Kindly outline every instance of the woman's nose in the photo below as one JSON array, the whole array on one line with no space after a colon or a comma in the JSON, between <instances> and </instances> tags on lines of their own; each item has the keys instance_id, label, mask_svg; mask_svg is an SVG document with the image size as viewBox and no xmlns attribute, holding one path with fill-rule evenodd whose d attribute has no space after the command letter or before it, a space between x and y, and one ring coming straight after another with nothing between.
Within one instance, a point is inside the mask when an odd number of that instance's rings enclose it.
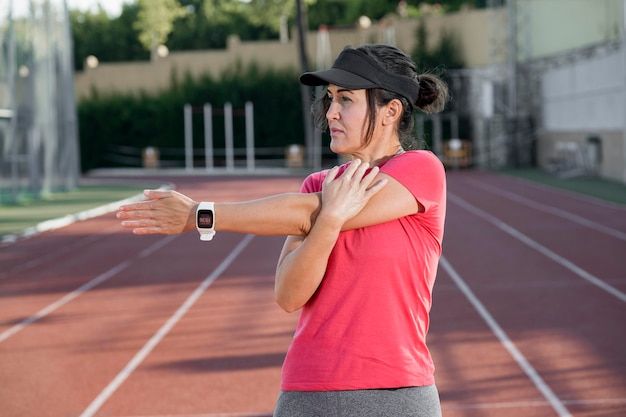
<instances>
[{"instance_id":1,"label":"woman's nose","mask_svg":"<svg viewBox=\"0 0 626 417\"><path fill-rule=\"evenodd\" d=\"M335 119L337 118L338 112L336 106L336 102L332 101L326 113L326 117L328 120Z\"/></svg>"}]
</instances>

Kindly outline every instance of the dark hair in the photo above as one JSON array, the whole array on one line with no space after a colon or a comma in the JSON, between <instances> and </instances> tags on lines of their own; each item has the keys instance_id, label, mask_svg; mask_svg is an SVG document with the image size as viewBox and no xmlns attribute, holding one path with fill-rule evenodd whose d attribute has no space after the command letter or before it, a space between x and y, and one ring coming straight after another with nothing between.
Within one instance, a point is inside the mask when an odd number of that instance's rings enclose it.
<instances>
[{"instance_id":1,"label":"dark hair","mask_svg":"<svg viewBox=\"0 0 626 417\"><path fill-rule=\"evenodd\" d=\"M367 89L366 93L369 111L368 118L368 127L366 135L366 143L371 142L375 123L376 107L384 105L395 99L399 100L402 104L403 110L398 126L398 133L401 145L405 150L421 148L414 135L414 119L413 115L415 107L428 114L436 113L442 111L449 98L448 88L445 82L435 75L430 73L418 74L416 65L411 58L398 48L387 45L363 45L355 48L371 57L390 73L406 76L414 80L419 86L419 95L416 103L410 103L408 99L400 94L378 88ZM328 127L326 115L330 105L330 99L325 92L316 98L312 106L312 110L316 127L322 131L326 131Z\"/></svg>"}]
</instances>

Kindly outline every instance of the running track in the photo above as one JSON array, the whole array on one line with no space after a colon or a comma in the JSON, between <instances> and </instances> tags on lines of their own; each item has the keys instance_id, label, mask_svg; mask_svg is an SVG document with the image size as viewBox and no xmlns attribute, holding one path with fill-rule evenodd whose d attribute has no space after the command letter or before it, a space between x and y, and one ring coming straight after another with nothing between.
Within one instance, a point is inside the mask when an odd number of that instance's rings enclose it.
<instances>
[{"instance_id":1,"label":"running track","mask_svg":"<svg viewBox=\"0 0 626 417\"><path fill-rule=\"evenodd\" d=\"M195 233L176 236L134 236L120 227L113 214L107 214L0 247L0 416L5 417L156 417L270 417L278 389L281 364L298 316L284 313L273 303L273 272L283 238L219 233L213 242L200 242ZM435 289L429 343L437 368L436 375L445 417L477 416L538 417L626 416L626 208L497 175L475 171L448 172L449 199L444 252ZM199 200L235 201L298 189L301 177L176 177L176 188Z\"/></svg>"}]
</instances>

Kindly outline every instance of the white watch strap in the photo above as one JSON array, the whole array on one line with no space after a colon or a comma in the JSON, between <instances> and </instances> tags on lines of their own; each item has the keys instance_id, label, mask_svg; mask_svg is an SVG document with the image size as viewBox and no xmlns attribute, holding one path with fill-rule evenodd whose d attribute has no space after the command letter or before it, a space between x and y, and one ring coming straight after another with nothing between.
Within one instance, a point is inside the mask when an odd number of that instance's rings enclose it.
<instances>
[{"instance_id":1,"label":"white watch strap","mask_svg":"<svg viewBox=\"0 0 626 417\"><path fill-rule=\"evenodd\" d=\"M196 226L198 231L200 235L200 239L204 241L208 241L212 240L215 234L215 217L214 202L200 202L197 208L196 213ZM200 211L212 211L212 223L210 228L202 227L199 226L198 221Z\"/></svg>"}]
</instances>

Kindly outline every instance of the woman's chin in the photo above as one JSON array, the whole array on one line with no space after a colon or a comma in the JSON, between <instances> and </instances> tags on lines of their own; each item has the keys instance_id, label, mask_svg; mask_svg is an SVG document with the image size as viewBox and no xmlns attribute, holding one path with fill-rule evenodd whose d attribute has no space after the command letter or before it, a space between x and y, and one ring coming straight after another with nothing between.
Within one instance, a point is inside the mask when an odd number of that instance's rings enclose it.
<instances>
[{"instance_id":1,"label":"woman's chin","mask_svg":"<svg viewBox=\"0 0 626 417\"><path fill-rule=\"evenodd\" d=\"M330 145L330 149L333 153L337 154L342 155L346 154L346 150L344 149L338 144L331 141Z\"/></svg>"}]
</instances>

